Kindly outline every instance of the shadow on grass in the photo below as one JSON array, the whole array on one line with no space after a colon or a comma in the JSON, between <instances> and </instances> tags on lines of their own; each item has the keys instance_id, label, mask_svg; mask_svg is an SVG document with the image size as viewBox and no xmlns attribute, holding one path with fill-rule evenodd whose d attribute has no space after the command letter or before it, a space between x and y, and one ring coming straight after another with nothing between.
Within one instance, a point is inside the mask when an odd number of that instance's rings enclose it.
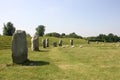
<instances>
[{"instance_id":1,"label":"shadow on grass","mask_svg":"<svg viewBox=\"0 0 120 80\"><path fill-rule=\"evenodd\" d=\"M40 50L40 52L49 52L49 50Z\"/></svg>"},{"instance_id":2,"label":"shadow on grass","mask_svg":"<svg viewBox=\"0 0 120 80\"><path fill-rule=\"evenodd\" d=\"M21 65L26 66L38 66L49 65L50 63L46 61L39 61L27 60L26 62Z\"/></svg>"},{"instance_id":3,"label":"shadow on grass","mask_svg":"<svg viewBox=\"0 0 120 80\"><path fill-rule=\"evenodd\" d=\"M11 66L15 66L19 65L24 66L40 66L49 65L50 63L46 61L39 61L27 60L26 62L19 64L14 63L5 65L8 67Z\"/></svg>"},{"instance_id":4,"label":"shadow on grass","mask_svg":"<svg viewBox=\"0 0 120 80\"><path fill-rule=\"evenodd\" d=\"M49 50L37 50L34 52L49 52Z\"/></svg>"}]
</instances>

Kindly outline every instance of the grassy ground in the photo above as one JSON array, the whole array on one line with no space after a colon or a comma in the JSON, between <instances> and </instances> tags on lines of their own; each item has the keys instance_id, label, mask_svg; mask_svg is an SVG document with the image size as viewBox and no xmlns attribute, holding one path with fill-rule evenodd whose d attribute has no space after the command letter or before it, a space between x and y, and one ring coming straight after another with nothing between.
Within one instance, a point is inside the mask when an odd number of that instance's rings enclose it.
<instances>
[{"instance_id":1,"label":"grassy ground","mask_svg":"<svg viewBox=\"0 0 120 80\"><path fill-rule=\"evenodd\" d=\"M117 45L120 43L101 43L97 44L95 43L87 44L80 42L83 47L81 48L80 49L79 44L75 45L77 46L73 48L71 46L64 48L58 47L54 48L52 47L45 49L44 49L40 47L41 52L33 52L29 47L28 58L30 61L31 59L32 64L26 65L12 65L11 52L11 51L7 46L7 49L1 49L0 52L0 80L119 80L120 78L120 47Z\"/></svg>"},{"instance_id":2,"label":"grassy ground","mask_svg":"<svg viewBox=\"0 0 120 80\"><path fill-rule=\"evenodd\" d=\"M11 47L11 43L12 37L10 36L0 36L0 50L5 49L10 49ZM44 39L48 38L49 40L49 44L51 45L54 43L52 42L57 42L58 43L61 38L62 40L64 45L68 45L70 41L70 38L62 38L48 37L40 37L39 39L39 43L41 47L42 45L42 39ZM86 40L78 39L72 39L74 40L74 44L84 44L88 42ZM29 47L31 46L31 37L27 37L28 48Z\"/></svg>"}]
</instances>

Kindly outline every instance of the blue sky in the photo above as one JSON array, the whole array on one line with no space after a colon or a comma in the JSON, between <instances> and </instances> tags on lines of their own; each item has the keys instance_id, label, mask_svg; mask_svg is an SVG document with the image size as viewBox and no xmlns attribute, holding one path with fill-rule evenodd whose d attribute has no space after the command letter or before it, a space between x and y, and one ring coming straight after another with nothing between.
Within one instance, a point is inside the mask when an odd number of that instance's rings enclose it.
<instances>
[{"instance_id":1,"label":"blue sky","mask_svg":"<svg viewBox=\"0 0 120 80\"><path fill-rule=\"evenodd\" d=\"M68 34L72 32L74 32L82 36L95 36L102 33L104 34L113 33L120 36L120 0L0 0L0 34L2 34L3 27L3 23L12 22L16 28L17 29L25 30L28 33L32 35L35 33L35 29L38 25L42 25L46 26L46 30L45 33L53 32L64 33Z\"/></svg>"}]
</instances>

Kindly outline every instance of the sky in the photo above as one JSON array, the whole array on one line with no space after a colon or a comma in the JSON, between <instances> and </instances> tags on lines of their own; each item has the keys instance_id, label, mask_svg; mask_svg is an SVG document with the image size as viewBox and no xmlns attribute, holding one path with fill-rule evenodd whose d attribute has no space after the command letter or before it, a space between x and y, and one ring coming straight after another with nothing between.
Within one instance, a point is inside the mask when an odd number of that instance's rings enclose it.
<instances>
[{"instance_id":1,"label":"sky","mask_svg":"<svg viewBox=\"0 0 120 80\"><path fill-rule=\"evenodd\" d=\"M35 28L39 26L37 25L44 25L45 27L45 33L53 32L64 33L68 34L73 32L84 37L92 36L96 36L100 34L107 34L112 33L117 35L120 36L120 0L0 0L0 34L4 33L3 32L3 24L8 22L12 22L14 26L17 30L25 30L27 34L28 33L32 35L35 33Z\"/></svg>"}]
</instances>

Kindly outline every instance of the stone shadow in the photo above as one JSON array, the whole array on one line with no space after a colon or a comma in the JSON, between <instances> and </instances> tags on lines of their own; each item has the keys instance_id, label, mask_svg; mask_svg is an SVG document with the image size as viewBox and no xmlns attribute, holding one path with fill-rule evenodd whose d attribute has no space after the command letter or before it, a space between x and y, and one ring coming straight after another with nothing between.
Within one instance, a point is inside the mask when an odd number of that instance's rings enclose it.
<instances>
[{"instance_id":1,"label":"stone shadow","mask_svg":"<svg viewBox=\"0 0 120 80\"><path fill-rule=\"evenodd\" d=\"M37 50L34 52L49 52L49 50Z\"/></svg>"},{"instance_id":2,"label":"stone shadow","mask_svg":"<svg viewBox=\"0 0 120 80\"><path fill-rule=\"evenodd\" d=\"M21 65L26 66L40 66L49 65L50 63L46 61L39 61L27 60L26 62Z\"/></svg>"},{"instance_id":3,"label":"stone shadow","mask_svg":"<svg viewBox=\"0 0 120 80\"><path fill-rule=\"evenodd\" d=\"M10 64L6 64L7 67L20 65L23 66L40 66L49 65L50 63L46 61L38 61L28 60L23 63L19 64L14 63Z\"/></svg>"},{"instance_id":4,"label":"stone shadow","mask_svg":"<svg viewBox=\"0 0 120 80\"><path fill-rule=\"evenodd\" d=\"M49 50L40 50L40 52L49 52Z\"/></svg>"}]
</instances>

